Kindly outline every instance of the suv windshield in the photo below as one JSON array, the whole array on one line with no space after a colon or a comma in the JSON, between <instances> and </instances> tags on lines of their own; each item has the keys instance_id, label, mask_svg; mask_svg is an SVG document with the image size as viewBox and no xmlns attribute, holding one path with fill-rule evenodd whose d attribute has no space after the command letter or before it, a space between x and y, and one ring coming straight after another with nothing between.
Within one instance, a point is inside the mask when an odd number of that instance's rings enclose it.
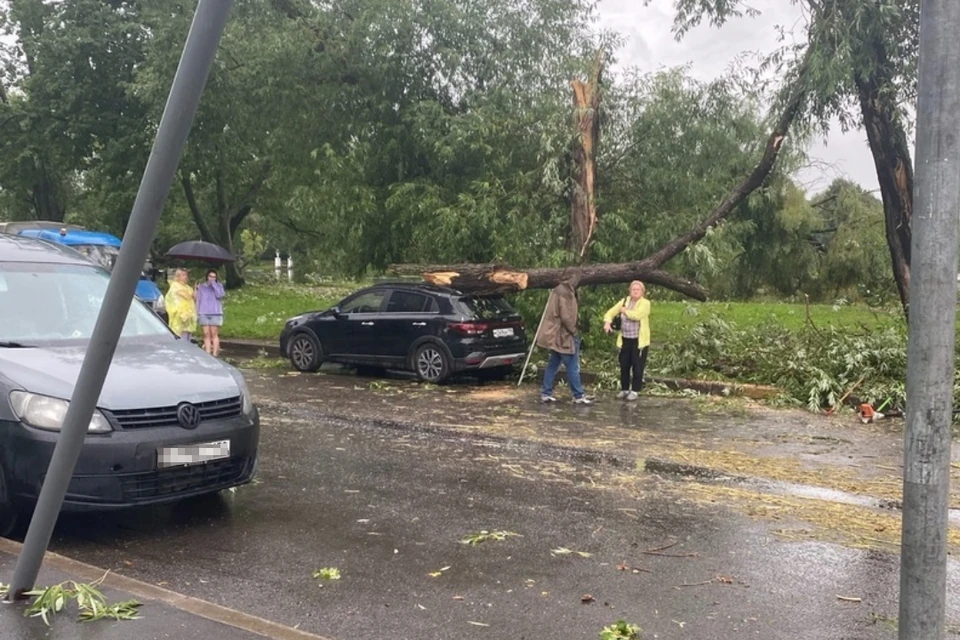
<instances>
[{"instance_id":1,"label":"suv windshield","mask_svg":"<svg viewBox=\"0 0 960 640\"><path fill-rule=\"evenodd\" d=\"M108 271L112 271L119 252L119 248L106 245L73 245L72 248L78 251L95 263Z\"/></svg>"},{"instance_id":2,"label":"suv windshield","mask_svg":"<svg viewBox=\"0 0 960 640\"><path fill-rule=\"evenodd\" d=\"M106 272L94 266L32 263L0 263L0 341L28 344L51 344L89 340L91 336L110 278ZM135 302L131 305L121 336L128 337L171 336L164 323L140 303Z\"/></svg>"},{"instance_id":3,"label":"suv windshield","mask_svg":"<svg viewBox=\"0 0 960 640\"><path fill-rule=\"evenodd\" d=\"M512 315L516 312L502 296L486 296L484 297L466 297L460 299L460 304L465 307L469 315L477 319L488 320Z\"/></svg>"}]
</instances>

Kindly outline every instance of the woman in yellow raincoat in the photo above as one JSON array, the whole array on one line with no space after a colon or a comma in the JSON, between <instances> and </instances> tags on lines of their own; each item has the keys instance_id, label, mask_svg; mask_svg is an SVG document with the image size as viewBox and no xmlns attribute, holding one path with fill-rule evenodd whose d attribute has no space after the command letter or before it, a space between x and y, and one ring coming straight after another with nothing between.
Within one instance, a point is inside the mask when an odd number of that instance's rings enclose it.
<instances>
[{"instance_id":1,"label":"woman in yellow raincoat","mask_svg":"<svg viewBox=\"0 0 960 640\"><path fill-rule=\"evenodd\" d=\"M649 319L651 308L649 300L645 298L645 285L639 281L633 281L629 288L629 296L610 308L604 316L604 331L608 334L618 331L617 345L620 350L621 390L616 398L631 401L637 400L639 392L642 388L645 368L651 339ZM617 316L621 317L620 327L614 328L613 323ZM631 371L633 378L631 386Z\"/></svg>"},{"instance_id":2,"label":"woman in yellow raincoat","mask_svg":"<svg viewBox=\"0 0 960 640\"><path fill-rule=\"evenodd\" d=\"M184 269L176 269L174 281L170 283L169 289L165 296L166 309L169 317L169 325L172 331L186 340L190 340L191 334L195 331L197 319L194 290L188 285L188 272Z\"/></svg>"}]
</instances>

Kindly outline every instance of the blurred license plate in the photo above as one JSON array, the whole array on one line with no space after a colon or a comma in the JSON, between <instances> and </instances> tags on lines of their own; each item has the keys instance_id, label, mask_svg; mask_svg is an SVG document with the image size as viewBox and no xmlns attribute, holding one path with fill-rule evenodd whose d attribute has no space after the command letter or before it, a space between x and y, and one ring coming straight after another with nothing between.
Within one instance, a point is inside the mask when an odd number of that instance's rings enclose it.
<instances>
[{"instance_id":1,"label":"blurred license plate","mask_svg":"<svg viewBox=\"0 0 960 640\"><path fill-rule=\"evenodd\" d=\"M167 467L200 464L214 460L230 457L230 440L224 440L194 445L175 447L166 447L158 449L158 467L163 468Z\"/></svg>"},{"instance_id":2,"label":"blurred license plate","mask_svg":"<svg viewBox=\"0 0 960 640\"><path fill-rule=\"evenodd\" d=\"M493 330L493 336L496 338L510 337L514 335L514 328L497 328Z\"/></svg>"}]
</instances>

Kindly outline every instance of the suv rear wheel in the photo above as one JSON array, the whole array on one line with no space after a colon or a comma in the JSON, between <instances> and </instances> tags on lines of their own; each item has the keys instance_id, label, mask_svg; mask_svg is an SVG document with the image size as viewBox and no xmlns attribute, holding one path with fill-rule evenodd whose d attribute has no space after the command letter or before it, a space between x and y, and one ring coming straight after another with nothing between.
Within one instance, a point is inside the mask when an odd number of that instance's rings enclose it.
<instances>
[{"instance_id":1,"label":"suv rear wheel","mask_svg":"<svg viewBox=\"0 0 960 640\"><path fill-rule=\"evenodd\" d=\"M418 348L414 357L414 368L419 378L425 382L438 383L447 379L450 374L450 360L442 347L434 343L427 343Z\"/></svg>"}]
</instances>

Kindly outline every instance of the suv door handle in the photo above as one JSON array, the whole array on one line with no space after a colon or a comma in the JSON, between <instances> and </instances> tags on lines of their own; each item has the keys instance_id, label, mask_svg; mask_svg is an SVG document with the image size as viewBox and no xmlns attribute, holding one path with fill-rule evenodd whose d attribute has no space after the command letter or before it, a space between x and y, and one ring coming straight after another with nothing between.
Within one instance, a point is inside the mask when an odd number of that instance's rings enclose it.
<instances>
[{"instance_id":1,"label":"suv door handle","mask_svg":"<svg viewBox=\"0 0 960 640\"><path fill-rule=\"evenodd\" d=\"M426 326L426 322L413 322L412 325L415 326Z\"/></svg>"},{"instance_id":2,"label":"suv door handle","mask_svg":"<svg viewBox=\"0 0 960 640\"><path fill-rule=\"evenodd\" d=\"M372 326L376 323L372 322L361 322L362 326Z\"/></svg>"}]
</instances>

